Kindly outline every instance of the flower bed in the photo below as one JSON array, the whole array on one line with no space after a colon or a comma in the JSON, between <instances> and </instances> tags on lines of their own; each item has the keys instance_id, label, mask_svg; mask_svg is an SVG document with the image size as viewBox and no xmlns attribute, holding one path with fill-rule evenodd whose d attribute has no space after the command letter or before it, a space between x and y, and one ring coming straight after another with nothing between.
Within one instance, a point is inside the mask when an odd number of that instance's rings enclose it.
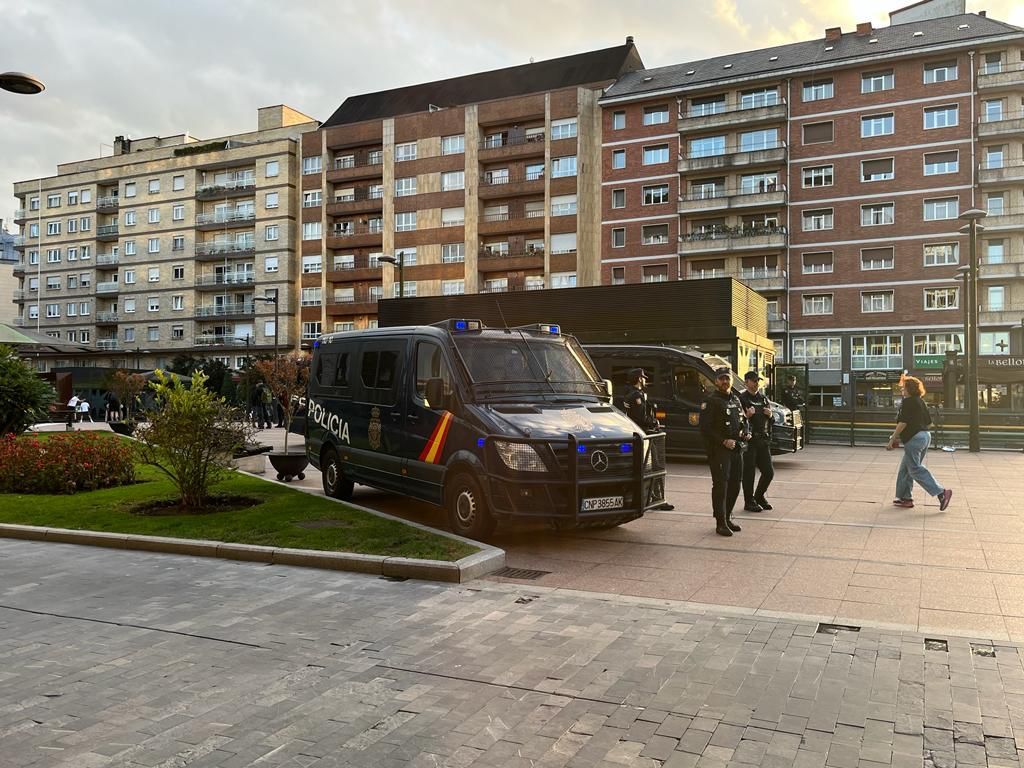
<instances>
[{"instance_id":1,"label":"flower bed","mask_svg":"<svg viewBox=\"0 0 1024 768\"><path fill-rule=\"evenodd\" d=\"M93 432L78 432L67 434L53 434L45 437L33 436L15 437L9 434L0 438L0 493L65 494L129 484L135 481L135 451L133 445L127 441Z\"/></svg>"}]
</instances>

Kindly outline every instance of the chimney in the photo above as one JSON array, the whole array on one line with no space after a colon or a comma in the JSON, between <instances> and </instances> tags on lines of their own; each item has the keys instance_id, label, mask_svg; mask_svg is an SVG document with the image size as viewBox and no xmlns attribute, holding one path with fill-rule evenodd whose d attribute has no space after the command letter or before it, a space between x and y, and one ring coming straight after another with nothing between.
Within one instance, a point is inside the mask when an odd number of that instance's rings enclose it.
<instances>
[{"instance_id":1,"label":"chimney","mask_svg":"<svg viewBox=\"0 0 1024 768\"><path fill-rule=\"evenodd\" d=\"M626 45L630 45L634 44L634 36L630 35L626 37Z\"/></svg>"},{"instance_id":2,"label":"chimney","mask_svg":"<svg viewBox=\"0 0 1024 768\"><path fill-rule=\"evenodd\" d=\"M825 37L826 41L835 41L840 39L842 35L841 27L832 27L830 28L826 28L825 33Z\"/></svg>"},{"instance_id":3,"label":"chimney","mask_svg":"<svg viewBox=\"0 0 1024 768\"><path fill-rule=\"evenodd\" d=\"M984 18L987 17L987 11L985 10L981 10L977 12L977 15Z\"/></svg>"},{"instance_id":4,"label":"chimney","mask_svg":"<svg viewBox=\"0 0 1024 768\"><path fill-rule=\"evenodd\" d=\"M114 140L114 155L117 156L129 153L131 146L131 139L123 136L117 136Z\"/></svg>"},{"instance_id":5,"label":"chimney","mask_svg":"<svg viewBox=\"0 0 1024 768\"><path fill-rule=\"evenodd\" d=\"M872 23L869 21L867 22L858 23L856 27L856 36L863 36L870 35L873 31Z\"/></svg>"}]
</instances>

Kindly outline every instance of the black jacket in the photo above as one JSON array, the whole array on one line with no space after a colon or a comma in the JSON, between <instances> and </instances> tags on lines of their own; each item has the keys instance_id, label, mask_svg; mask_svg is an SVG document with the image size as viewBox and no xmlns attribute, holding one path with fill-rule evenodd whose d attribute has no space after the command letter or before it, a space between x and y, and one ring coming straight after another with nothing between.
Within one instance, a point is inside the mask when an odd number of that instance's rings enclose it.
<instances>
[{"instance_id":1,"label":"black jacket","mask_svg":"<svg viewBox=\"0 0 1024 768\"><path fill-rule=\"evenodd\" d=\"M646 432L656 432L661 427L655 414L656 406L649 399L646 391L631 384L623 399L623 408L627 416L631 419Z\"/></svg>"},{"instance_id":2,"label":"black jacket","mask_svg":"<svg viewBox=\"0 0 1024 768\"><path fill-rule=\"evenodd\" d=\"M758 438L766 438L770 436L773 422L772 417L764 415L763 409L770 406L769 398L759 389L755 394L751 394L747 391L742 392L739 397L741 403L745 409L753 407L756 412L748 418L752 435Z\"/></svg>"},{"instance_id":3,"label":"black jacket","mask_svg":"<svg viewBox=\"0 0 1024 768\"><path fill-rule=\"evenodd\" d=\"M710 394L701 406L700 429L707 449L723 447L723 442L728 439L742 440L743 436L749 433L749 424L743 412L743 407L738 397L730 390L726 395L717 390Z\"/></svg>"}]
</instances>

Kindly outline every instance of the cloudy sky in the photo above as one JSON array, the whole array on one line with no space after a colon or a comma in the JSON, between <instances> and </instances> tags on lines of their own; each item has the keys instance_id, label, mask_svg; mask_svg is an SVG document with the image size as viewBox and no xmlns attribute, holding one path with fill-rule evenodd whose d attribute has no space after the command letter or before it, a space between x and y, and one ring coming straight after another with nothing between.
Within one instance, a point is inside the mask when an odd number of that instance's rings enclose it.
<instances>
[{"instance_id":1,"label":"cloudy sky","mask_svg":"<svg viewBox=\"0 0 1024 768\"><path fill-rule=\"evenodd\" d=\"M15 207L12 182L55 174L56 164L108 154L114 135L141 137L187 132L204 139L255 128L257 107L282 102L324 121L346 96L615 45L632 33L647 66L659 66L697 58L822 37L824 27L840 25L846 31L862 20L886 25L888 11L911 0L709 0L697 4L672 0L517 0L513 2L466 0L303 0L294 4L268 0L212 2L205 0L150 0L132 3L110 0L0 0L4 32L0 50L0 70L29 71L47 84L45 93L27 98L0 91L0 217L9 221ZM1024 27L1024 4L1015 0L968 0L968 9Z\"/></svg>"}]
</instances>

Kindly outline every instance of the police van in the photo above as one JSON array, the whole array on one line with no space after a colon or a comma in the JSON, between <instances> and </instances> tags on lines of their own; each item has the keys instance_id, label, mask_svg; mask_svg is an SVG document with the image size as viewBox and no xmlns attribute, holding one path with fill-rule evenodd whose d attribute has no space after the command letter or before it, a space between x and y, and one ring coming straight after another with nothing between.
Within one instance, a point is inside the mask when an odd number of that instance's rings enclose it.
<instances>
[{"instance_id":1,"label":"police van","mask_svg":"<svg viewBox=\"0 0 1024 768\"><path fill-rule=\"evenodd\" d=\"M321 471L326 495L349 500L357 483L412 496L444 507L453 532L472 537L486 536L501 518L541 518L557 528L616 525L638 518L664 501L664 435L647 436L611 402L610 388L575 338L562 334L556 324L487 329L479 320L453 319L430 326L406 326L327 334L314 344L305 423L308 460Z\"/></svg>"},{"instance_id":2,"label":"police van","mask_svg":"<svg viewBox=\"0 0 1024 768\"><path fill-rule=\"evenodd\" d=\"M658 417L667 436L667 451L670 456L705 456L705 450L699 427L700 405L715 389L715 368L731 366L723 358L690 349L669 346L596 344L584 346L601 375L613 383L617 403L625 394L627 370L643 367L649 378L647 389L651 401L658 406ZM803 449L804 431L800 412L771 401L773 416L771 447L772 454L792 453ZM743 390L742 377L733 371L733 388L738 396Z\"/></svg>"}]
</instances>

